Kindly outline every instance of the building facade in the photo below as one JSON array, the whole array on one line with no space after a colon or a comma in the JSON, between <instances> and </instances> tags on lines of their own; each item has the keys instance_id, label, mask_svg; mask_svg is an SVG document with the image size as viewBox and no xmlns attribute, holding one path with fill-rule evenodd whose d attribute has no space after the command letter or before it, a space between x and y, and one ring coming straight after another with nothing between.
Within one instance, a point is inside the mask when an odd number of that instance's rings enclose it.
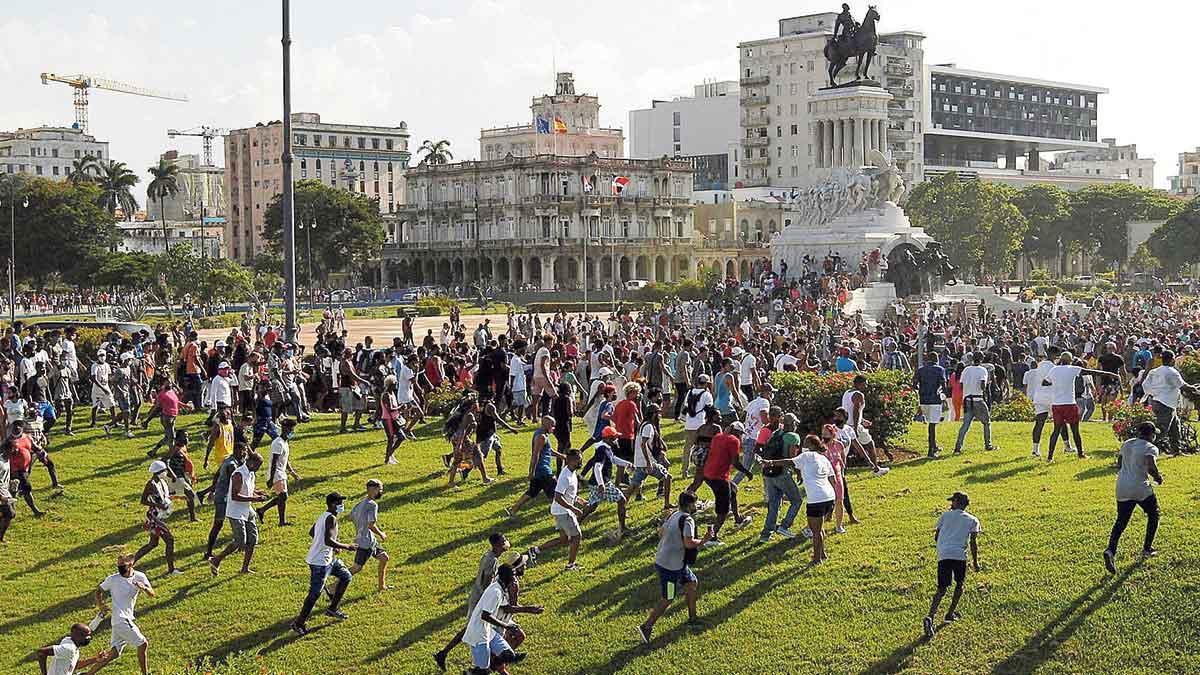
<instances>
[{"instance_id":1,"label":"building facade","mask_svg":"<svg viewBox=\"0 0 1200 675\"><path fill-rule=\"evenodd\" d=\"M692 276L699 262L694 250L691 196L692 170L689 162L665 158L646 160L602 158L594 154L586 157L539 155L416 167L408 172L406 205L388 218L389 240L384 249L385 278L389 286L425 284L464 285L486 278L502 289L583 290L585 277L589 289L599 289L618 280L672 281ZM620 199L611 194L615 176L630 179Z\"/></svg>"},{"instance_id":2,"label":"building facade","mask_svg":"<svg viewBox=\"0 0 1200 675\"><path fill-rule=\"evenodd\" d=\"M292 119L293 180L313 179L378 200L381 213L392 213L404 204L404 174L411 158L407 125L403 122L395 127L324 123L317 113L293 113ZM229 202L224 239L229 257L246 264L267 246L262 236L266 212L271 201L282 192L283 124L279 121L231 131L225 139L225 193Z\"/></svg>"},{"instance_id":3,"label":"building facade","mask_svg":"<svg viewBox=\"0 0 1200 675\"><path fill-rule=\"evenodd\" d=\"M1184 152L1179 154L1178 161L1177 175L1170 177L1170 192L1176 196L1193 197L1200 194L1200 146L1192 152Z\"/></svg>"},{"instance_id":4,"label":"building facade","mask_svg":"<svg viewBox=\"0 0 1200 675\"><path fill-rule=\"evenodd\" d=\"M827 86L826 62L822 51L837 19L835 12L780 19L778 37L739 43L741 173L734 187L802 187L813 182L821 167L818 147L812 141L817 137L816 122L811 105L818 92ZM924 34L906 31L880 35L878 55L870 73L891 96L887 106L888 154L911 183L922 179L923 123L926 118L923 44ZM839 84L854 79L853 62L839 74Z\"/></svg>"},{"instance_id":5,"label":"building facade","mask_svg":"<svg viewBox=\"0 0 1200 675\"><path fill-rule=\"evenodd\" d=\"M108 142L98 141L92 136L74 128L50 127L39 127L0 133L0 173L21 174L47 178L53 180L65 180L70 175L73 162L89 155L99 161L107 161L111 159Z\"/></svg>"},{"instance_id":6,"label":"building facade","mask_svg":"<svg viewBox=\"0 0 1200 675\"><path fill-rule=\"evenodd\" d=\"M121 235L121 242L118 246L118 250L126 252L141 252L151 254L161 254L166 252L167 242L173 248L181 246L189 247L195 255L213 258L223 258L225 251L220 228L201 228L194 222L168 220L166 224L167 232L165 241L162 222L141 221L131 222L118 222L116 226Z\"/></svg>"},{"instance_id":7,"label":"building facade","mask_svg":"<svg viewBox=\"0 0 1200 675\"><path fill-rule=\"evenodd\" d=\"M1136 144L1118 145L1114 138L1105 138L1100 141L1108 147L1095 150L1078 150L1061 153L1055 157L1051 170L1065 172L1073 175L1094 176L1103 176L1123 178L1140 187L1154 189L1154 158L1139 158Z\"/></svg>"},{"instance_id":8,"label":"building facade","mask_svg":"<svg viewBox=\"0 0 1200 675\"><path fill-rule=\"evenodd\" d=\"M629 118L631 157L644 159L666 156L691 160L695 171L694 190L728 190L737 176L741 148L739 141L739 83L735 81L718 81L694 85L692 97L679 97L669 101L654 100L650 108L630 111Z\"/></svg>"},{"instance_id":9,"label":"building facade","mask_svg":"<svg viewBox=\"0 0 1200 675\"><path fill-rule=\"evenodd\" d=\"M177 178L177 195L165 197L161 202L149 201L147 205L147 220L160 220L165 210L167 221L199 220L202 210L207 217L225 217L227 209L223 167L203 166L199 154L180 154L175 150L168 150L161 155L161 159L179 167Z\"/></svg>"},{"instance_id":10,"label":"building facade","mask_svg":"<svg viewBox=\"0 0 1200 675\"><path fill-rule=\"evenodd\" d=\"M531 119L529 123L481 130L480 141L480 157L485 160L501 159L510 154L517 158L541 155L586 156L593 153L602 158L619 158L624 156L625 137L621 129L599 127L600 104L597 95L577 94L572 72L556 73L555 93L534 97L531 106Z\"/></svg>"}]
</instances>

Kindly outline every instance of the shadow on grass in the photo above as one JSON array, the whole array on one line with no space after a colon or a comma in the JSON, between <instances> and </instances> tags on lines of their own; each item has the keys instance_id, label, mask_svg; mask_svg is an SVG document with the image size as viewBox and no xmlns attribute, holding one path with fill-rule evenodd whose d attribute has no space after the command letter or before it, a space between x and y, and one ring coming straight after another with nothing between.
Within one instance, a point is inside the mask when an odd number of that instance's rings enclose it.
<instances>
[{"instance_id":1,"label":"shadow on grass","mask_svg":"<svg viewBox=\"0 0 1200 675\"><path fill-rule=\"evenodd\" d=\"M441 631L447 631L446 640L453 636L449 630L466 624L465 599L462 603L439 616L427 620L418 625L411 628L401 635L391 644L372 655L368 662L392 656L396 653L407 649L413 645L422 641Z\"/></svg>"},{"instance_id":2,"label":"shadow on grass","mask_svg":"<svg viewBox=\"0 0 1200 675\"><path fill-rule=\"evenodd\" d=\"M14 571L6 576L5 580L15 580L34 573L40 573L48 568L77 561L89 556L100 552L107 547L127 544L131 537L138 533L143 531L143 525L139 522L126 528L108 533L99 538L75 547L59 555Z\"/></svg>"},{"instance_id":3,"label":"shadow on grass","mask_svg":"<svg viewBox=\"0 0 1200 675\"><path fill-rule=\"evenodd\" d=\"M1140 560L1112 578L1104 578L1074 600L1028 639L1023 646L1004 660L994 666L991 672L995 675L1032 672L1052 658L1059 647L1072 636L1089 616L1109 601L1122 585L1142 564Z\"/></svg>"},{"instance_id":4,"label":"shadow on grass","mask_svg":"<svg viewBox=\"0 0 1200 675\"><path fill-rule=\"evenodd\" d=\"M88 482L109 477L128 472L143 464L148 464L151 460L141 453L139 455L107 466L98 468L84 475L66 479L60 482L65 486ZM68 459L65 467L59 469L66 468L69 473L72 465ZM57 453L51 452L52 459Z\"/></svg>"},{"instance_id":5,"label":"shadow on grass","mask_svg":"<svg viewBox=\"0 0 1200 675\"><path fill-rule=\"evenodd\" d=\"M905 670L911 657L919 646L928 641L923 637L919 637L906 644L896 648L893 652L863 671L864 675L887 675Z\"/></svg>"},{"instance_id":6,"label":"shadow on grass","mask_svg":"<svg viewBox=\"0 0 1200 675\"><path fill-rule=\"evenodd\" d=\"M1094 478L1107 477L1115 477L1118 471L1115 463L1105 463L1079 472L1075 475L1076 480L1083 481L1089 480Z\"/></svg>"}]
</instances>

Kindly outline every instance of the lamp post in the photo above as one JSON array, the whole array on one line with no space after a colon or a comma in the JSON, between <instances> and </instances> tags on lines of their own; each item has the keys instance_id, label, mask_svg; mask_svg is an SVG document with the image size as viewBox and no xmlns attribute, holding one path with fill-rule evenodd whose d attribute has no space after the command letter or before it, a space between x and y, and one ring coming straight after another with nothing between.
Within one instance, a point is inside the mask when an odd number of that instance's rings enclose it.
<instances>
[{"instance_id":1,"label":"lamp post","mask_svg":"<svg viewBox=\"0 0 1200 675\"><path fill-rule=\"evenodd\" d=\"M311 312L314 308L315 291L313 285L313 281L312 272L313 268L312 261L311 232L317 228L317 222L314 214L307 224L302 220L296 224L296 228L304 230L306 239L307 258L306 267L306 277L308 282L309 300L309 309Z\"/></svg>"},{"instance_id":2,"label":"lamp post","mask_svg":"<svg viewBox=\"0 0 1200 675\"><path fill-rule=\"evenodd\" d=\"M288 342L294 341L297 334L295 260L295 228L293 170L291 110L290 50L291 43L290 32L290 0L282 0L282 79L283 117L282 121L283 149L281 160L283 165L283 179L281 206L284 264L283 274L285 286L284 291L285 335Z\"/></svg>"},{"instance_id":3,"label":"lamp post","mask_svg":"<svg viewBox=\"0 0 1200 675\"><path fill-rule=\"evenodd\" d=\"M16 197L15 193L16 187L14 182L9 182L10 229L10 256L8 264L8 298L10 321L10 327L15 323L15 215ZM22 199L22 207L27 209L30 204L28 196Z\"/></svg>"}]
</instances>

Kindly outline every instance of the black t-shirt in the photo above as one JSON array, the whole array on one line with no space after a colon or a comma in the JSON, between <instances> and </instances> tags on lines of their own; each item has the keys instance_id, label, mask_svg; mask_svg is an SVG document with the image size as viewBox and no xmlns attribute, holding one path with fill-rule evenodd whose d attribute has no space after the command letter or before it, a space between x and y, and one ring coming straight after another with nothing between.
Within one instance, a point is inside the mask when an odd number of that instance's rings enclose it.
<instances>
[{"instance_id":1,"label":"black t-shirt","mask_svg":"<svg viewBox=\"0 0 1200 675\"><path fill-rule=\"evenodd\" d=\"M1101 369L1113 373L1119 373L1124 364L1124 359L1118 355L1109 353L1110 354L1102 354L1098 359Z\"/></svg>"}]
</instances>

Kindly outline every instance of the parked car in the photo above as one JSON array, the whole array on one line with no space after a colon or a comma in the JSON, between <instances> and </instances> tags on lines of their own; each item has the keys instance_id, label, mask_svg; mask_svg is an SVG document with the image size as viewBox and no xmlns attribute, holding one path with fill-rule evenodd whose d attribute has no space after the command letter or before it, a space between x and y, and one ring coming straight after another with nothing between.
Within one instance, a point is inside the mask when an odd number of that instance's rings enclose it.
<instances>
[{"instance_id":1,"label":"parked car","mask_svg":"<svg viewBox=\"0 0 1200 675\"><path fill-rule=\"evenodd\" d=\"M1097 282L1097 278L1091 275L1079 275L1074 278L1075 282L1083 286L1094 286Z\"/></svg>"},{"instance_id":2,"label":"parked car","mask_svg":"<svg viewBox=\"0 0 1200 675\"><path fill-rule=\"evenodd\" d=\"M625 282L625 290L630 291L635 291L649 286L652 282L640 279L632 279Z\"/></svg>"},{"instance_id":3,"label":"parked car","mask_svg":"<svg viewBox=\"0 0 1200 675\"><path fill-rule=\"evenodd\" d=\"M353 302L355 298L352 291L343 289L338 289L330 292L330 303L342 303Z\"/></svg>"}]
</instances>

